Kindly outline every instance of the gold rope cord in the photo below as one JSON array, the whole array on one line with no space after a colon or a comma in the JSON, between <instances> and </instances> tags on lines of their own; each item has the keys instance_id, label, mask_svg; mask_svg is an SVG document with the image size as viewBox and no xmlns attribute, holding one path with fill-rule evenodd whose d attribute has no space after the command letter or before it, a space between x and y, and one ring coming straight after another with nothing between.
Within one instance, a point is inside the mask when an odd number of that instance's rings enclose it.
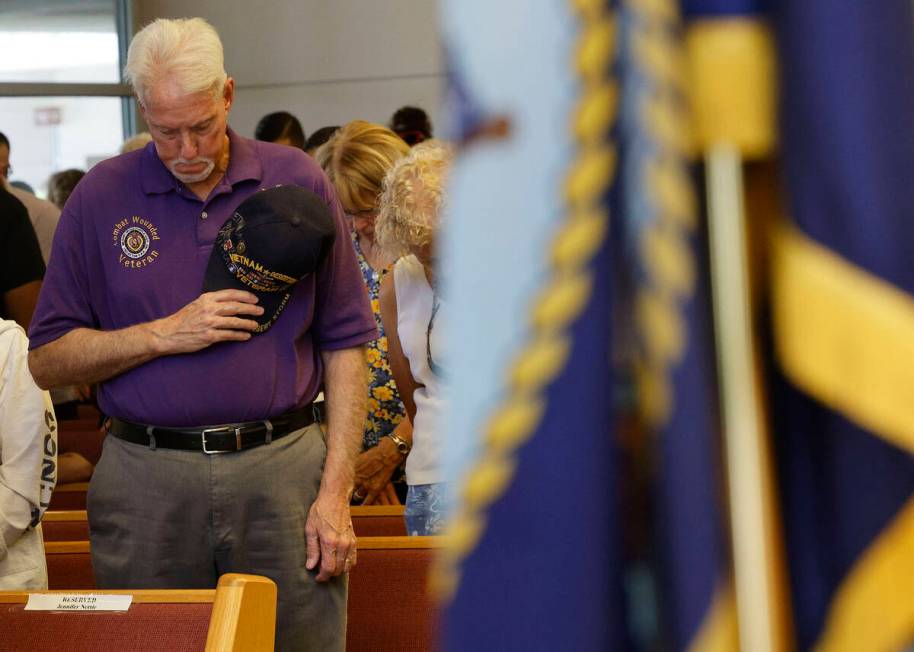
<instances>
[{"instance_id":1,"label":"gold rope cord","mask_svg":"<svg viewBox=\"0 0 914 652\"><path fill-rule=\"evenodd\" d=\"M575 73L582 89L571 126L577 154L564 179L565 219L555 235L549 262L551 273L531 303L529 334L507 368L503 388L503 397L486 422L479 456L458 492L461 505L448 526L448 546L439 556L431 577L432 589L444 600L451 599L460 582L460 564L475 548L485 530L488 508L506 491L514 476L517 452L534 434L546 407L545 389L564 369L571 347L569 328L587 304L591 294L592 274L587 268L606 237L609 215L601 200L611 184L616 166L616 149L606 139L616 115L618 89L610 71L616 50L616 23L604 0L569 0L581 26L575 57Z\"/></svg>"}]
</instances>

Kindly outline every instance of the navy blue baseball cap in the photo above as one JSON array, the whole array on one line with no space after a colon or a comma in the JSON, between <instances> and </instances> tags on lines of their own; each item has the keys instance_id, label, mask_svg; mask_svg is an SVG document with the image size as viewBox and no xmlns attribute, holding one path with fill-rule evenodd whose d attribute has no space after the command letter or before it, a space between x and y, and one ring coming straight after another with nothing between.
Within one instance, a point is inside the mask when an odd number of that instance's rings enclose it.
<instances>
[{"instance_id":1,"label":"navy blue baseball cap","mask_svg":"<svg viewBox=\"0 0 914 652\"><path fill-rule=\"evenodd\" d=\"M330 251L336 236L335 222L326 202L313 192L295 185L282 185L256 192L241 203L230 218L222 225L214 243L204 278L203 292L225 289L241 289L257 295L265 313L255 320L260 324L254 334L265 332L279 317L290 299L293 286L317 269Z\"/></svg>"}]
</instances>

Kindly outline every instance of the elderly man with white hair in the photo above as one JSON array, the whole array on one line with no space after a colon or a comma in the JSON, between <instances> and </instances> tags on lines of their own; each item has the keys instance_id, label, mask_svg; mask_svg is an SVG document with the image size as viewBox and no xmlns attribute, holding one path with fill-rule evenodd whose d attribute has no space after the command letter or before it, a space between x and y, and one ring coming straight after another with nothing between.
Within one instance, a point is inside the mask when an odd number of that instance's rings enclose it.
<instances>
[{"instance_id":1,"label":"elderly man with white hair","mask_svg":"<svg viewBox=\"0 0 914 652\"><path fill-rule=\"evenodd\" d=\"M215 30L202 19L156 20L137 34L130 45L126 70L155 145L104 161L89 172L66 203L31 331L30 368L40 387L99 382L99 406L111 419L103 454L90 485L88 504L94 572L99 588L212 587L222 572L249 572L274 578L279 588L277 643L279 649L343 650L345 642L346 574L357 553L348 509L365 408L364 344L378 336L352 247L347 240L343 215L331 185L315 162L297 149L242 138L226 125L234 97L234 81L224 72L222 46ZM322 388L328 404L326 434L315 421L312 401Z\"/></svg>"}]
</instances>

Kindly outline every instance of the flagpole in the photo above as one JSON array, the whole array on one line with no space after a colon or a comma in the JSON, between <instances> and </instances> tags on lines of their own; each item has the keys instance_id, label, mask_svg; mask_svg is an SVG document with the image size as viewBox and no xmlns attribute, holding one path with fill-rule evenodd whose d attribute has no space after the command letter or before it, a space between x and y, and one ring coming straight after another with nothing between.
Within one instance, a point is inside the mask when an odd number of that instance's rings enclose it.
<instances>
[{"instance_id":1,"label":"flagpole","mask_svg":"<svg viewBox=\"0 0 914 652\"><path fill-rule=\"evenodd\" d=\"M709 147L705 156L710 248L712 292L727 479L729 488L730 516L740 648L744 652L773 652L776 640L769 560L773 558L768 549L770 527L766 514L764 470L767 466L767 452L763 444L761 396L754 367L752 318L749 289L748 262L741 156L738 148L730 144L718 143Z\"/></svg>"}]
</instances>

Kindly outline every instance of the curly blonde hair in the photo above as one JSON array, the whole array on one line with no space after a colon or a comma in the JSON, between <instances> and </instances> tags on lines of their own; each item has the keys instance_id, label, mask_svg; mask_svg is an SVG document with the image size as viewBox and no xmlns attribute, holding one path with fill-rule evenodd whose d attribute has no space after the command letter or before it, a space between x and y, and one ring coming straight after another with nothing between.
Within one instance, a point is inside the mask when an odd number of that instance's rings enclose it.
<instances>
[{"instance_id":1,"label":"curly blonde hair","mask_svg":"<svg viewBox=\"0 0 914 652\"><path fill-rule=\"evenodd\" d=\"M350 213L372 210L377 207L382 181L387 172L395 162L410 152L409 146L398 136L386 127L357 119L341 127L315 154L315 158L333 184L344 210Z\"/></svg>"},{"instance_id":2,"label":"curly blonde hair","mask_svg":"<svg viewBox=\"0 0 914 652\"><path fill-rule=\"evenodd\" d=\"M438 140L429 140L413 147L408 156L396 162L383 180L379 213L375 226L375 239L390 256L395 258L412 253L431 243L439 221L439 215L444 205L447 176L453 156L452 148Z\"/></svg>"}]
</instances>

